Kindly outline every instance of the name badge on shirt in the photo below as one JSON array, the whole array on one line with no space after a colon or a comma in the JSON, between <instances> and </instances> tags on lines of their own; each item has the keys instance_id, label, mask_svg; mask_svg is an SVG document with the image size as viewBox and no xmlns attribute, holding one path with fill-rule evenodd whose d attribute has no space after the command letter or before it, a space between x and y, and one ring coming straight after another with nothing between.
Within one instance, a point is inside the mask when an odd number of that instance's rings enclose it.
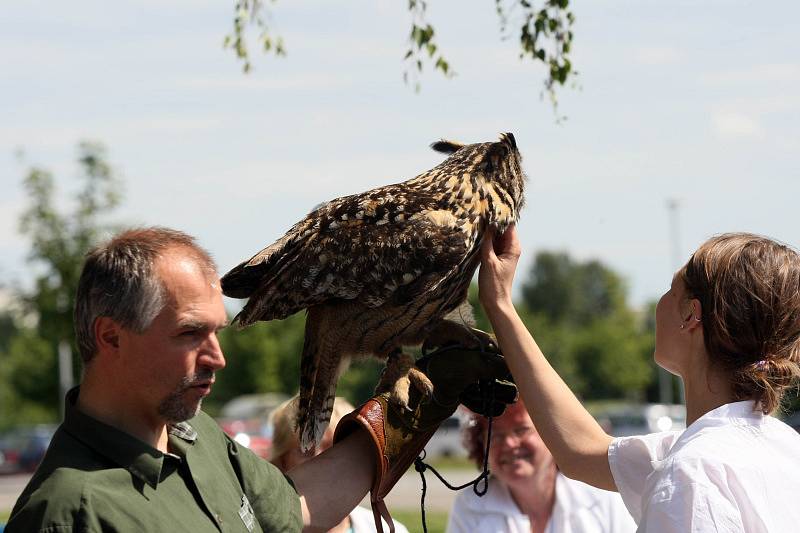
<instances>
[{"instance_id":1,"label":"name badge on shirt","mask_svg":"<svg viewBox=\"0 0 800 533\"><path fill-rule=\"evenodd\" d=\"M248 499L247 499L246 495L242 495L240 508L238 512L239 515L247 529L251 532L254 530L255 521L254 512Z\"/></svg>"}]
</instances>

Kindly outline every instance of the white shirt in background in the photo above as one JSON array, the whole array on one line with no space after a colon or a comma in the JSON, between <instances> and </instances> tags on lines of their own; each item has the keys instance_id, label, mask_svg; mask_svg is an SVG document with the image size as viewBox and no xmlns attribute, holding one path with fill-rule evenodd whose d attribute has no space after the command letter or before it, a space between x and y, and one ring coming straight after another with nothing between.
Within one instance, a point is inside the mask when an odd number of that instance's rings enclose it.
<instances>
[{"instance_id":1,"label":"white shirt in background","mask_svg":"<svg viewBox=\"0 0 800 533\"><path fill-rule=\"evenodd\" d=\"M707 532L788 533L800 530L800 435L783 422L754 410L752 400L723 405L709 412L682 431L618 438L611 443L608 453L612 474L623 500L639 526L638 531L653 533L694 533Z\"/></svg>"},{"instance_id":2,"label":"white shirt in background","mask_svg":"<svg viewBox=\"0 0 800 533\"><path fill-rule=\"evenodd\" d=\"M558 472L556 479L556 496L552 515L546 529L546 533L633 533L636 527L618 494L595 488L581 482L570 479ZM531 527L527 515L523 514L513 500L507 487L495 479L490 479L488 491L483 497L479 497L469 488L459 492L449 515L446 533L530 533Z\"/></svg>"},{"instance_id":3,"label":"white shirt in background","mask_svg":"<svg viewBox=\"0 0 800 533\"><path fill-rule=\"evenodd\" d=\"M357 506L349 515L351 532L356 533L377 533L377 529L375 523L372 510L359 506ZM395 528L395 533L409 533L406 527L400 522L393 520ZM388 533L390 531L389 527L385 520L381 519L384 533Z\"/></svg>"}]
</instances>

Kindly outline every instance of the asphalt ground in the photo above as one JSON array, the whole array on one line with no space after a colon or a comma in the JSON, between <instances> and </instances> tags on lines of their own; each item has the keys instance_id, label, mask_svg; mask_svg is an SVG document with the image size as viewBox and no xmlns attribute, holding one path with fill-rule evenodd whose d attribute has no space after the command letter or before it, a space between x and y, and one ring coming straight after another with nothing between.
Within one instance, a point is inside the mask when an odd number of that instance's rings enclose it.
<instances>
[{"instance_id":1,"label":"asphalt ground","mask_svg":"<svg viewBox=\"0 0 800 533\"><path fill-rule=\"evenodd\" d=\"M30 474L15 474L13 475L0 475L0 511L10 511L19 496L30 478Z\"/></svg>"}]
</instances>

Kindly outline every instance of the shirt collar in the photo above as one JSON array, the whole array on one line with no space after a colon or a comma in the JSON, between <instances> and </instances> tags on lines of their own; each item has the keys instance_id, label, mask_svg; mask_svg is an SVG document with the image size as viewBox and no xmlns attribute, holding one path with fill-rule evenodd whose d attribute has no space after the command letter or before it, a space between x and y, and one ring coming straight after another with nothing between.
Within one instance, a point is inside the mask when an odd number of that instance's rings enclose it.
<instances>
[{"instance_id":1,"label":"shirt collar","mask_svg":"<svg viewBox=\"0 0 800 533\"><path fill-rule=\"evenodd\" d=\"M757 407L753 400L745 400L722 405L704 414L687 427L680 435L671 448L670 454L672 454L691 441L697 435L710 428L726 426L756 426L762 424L766 417Z\"/></svg>"},{"instance_id":2,"label":"shirt collar","mask_svg":"<svg viewBox=\"0 0 800 533\"><path fill-rule=\"evenodd\" d=\"M754 401L750 400L745 400L721 405L705 414L693 423L690 427L702 421L702 425L707 426L714 425L718 425L722 423L741 422L751 424L762 420L766 416L757 407Z\"/></svg>"},{"instance_id":3,"label":"shirt collar","mask_svg":"<svg viewBox=\"0 0 800 533\"><path fill-rule=\"evenodd\" d=\"M127 433L92 417L78 409L76 404L80 388L76 387L67 392L65 406L65 418L63 424L65 430L96 453L103 456L122 467L155 489L159 482L165 454ZM197 432L185 421L167 427L170 446L184 456L197 439Z\"/></svg>"}]
</instances>

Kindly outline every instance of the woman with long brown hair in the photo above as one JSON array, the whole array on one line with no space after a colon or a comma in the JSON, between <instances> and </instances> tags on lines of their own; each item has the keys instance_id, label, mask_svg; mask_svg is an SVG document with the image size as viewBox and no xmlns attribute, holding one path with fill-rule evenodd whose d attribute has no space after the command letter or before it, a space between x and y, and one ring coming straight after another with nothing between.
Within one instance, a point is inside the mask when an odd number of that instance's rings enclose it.
<instances>
[{"instance_id":1,"label":"woman with long brown hair","mask_svg":"<svg viewBox=\"0 0 800 533\"><path fill-rule=\"evenodd\" d=\"M681 378L686 392L687 430L613 439L595 421L552 368L513 308L510 291L521 248L514 227L504 234L483 243L480 279L480 297L533 422L565 475L605 489L618 490L642 532L780 532L797 530L800 519L796 496L800 491L800 435L769 414L778 409L784 392L796 383L800 372L800 255L789 247L761 236L744 233L723 234L706 241L677 273L656 308L656 363Z\"/></svg>"}]
</instances>

